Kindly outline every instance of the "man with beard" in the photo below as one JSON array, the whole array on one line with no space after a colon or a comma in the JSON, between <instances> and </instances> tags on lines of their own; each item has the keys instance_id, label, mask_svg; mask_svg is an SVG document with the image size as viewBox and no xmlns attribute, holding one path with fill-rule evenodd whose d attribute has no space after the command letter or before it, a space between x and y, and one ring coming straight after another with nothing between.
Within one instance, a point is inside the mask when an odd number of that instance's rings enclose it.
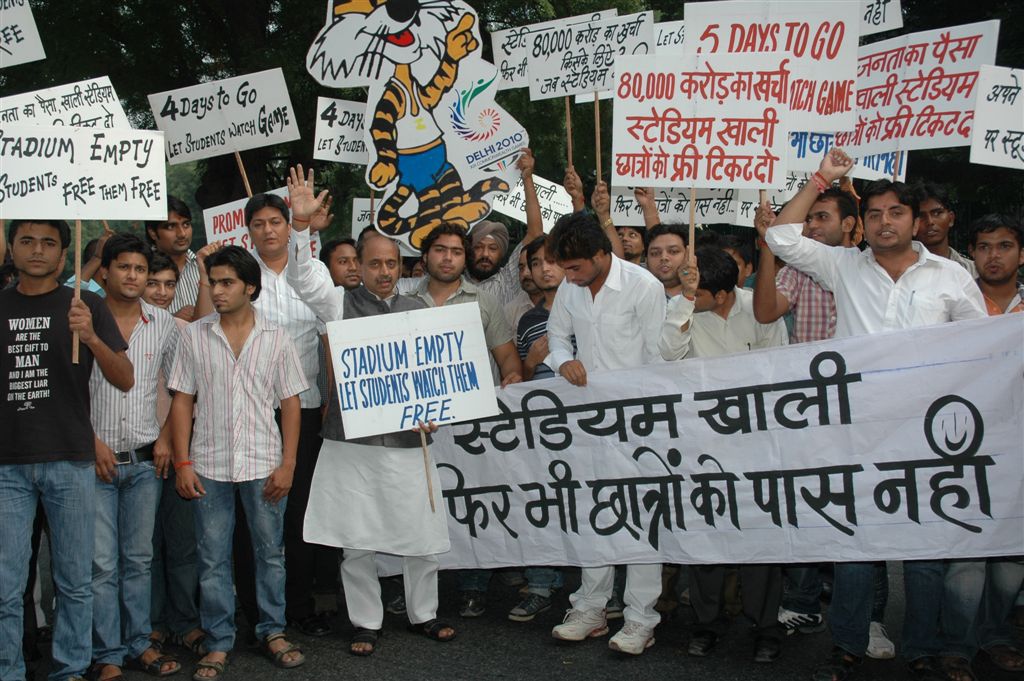
<instances>
[{"instance_id":1,"label":"man with beard","mask_svg":"<svg viewBox=\"0 0 1024 681\"><path fill-rule=\"evenodd\" d=\"M432 513L427 510L431 502L443 509L440 483L435 467L430 469L435 499L428 500L423 478L419 435L408 431L361 438L346 438L337 391L331 390L324 428L323 454L317 463L306 516L305 535L309 541L344 548L342 578L350 620L356 629L349 648L353 656L373 655L378 643L384 612L374 556L378 551L402 555L406 606L411 625L420 633L441 643L454 639L456 631L436 617L438 602L437 574L439 563L437 555L450 550L445 512ZM301 227L295 230L295 254L289 266L288 277L297 292L325 320L352 319L426 308L425 301L394 293L401 269L398 244L383 235L369 234L358 243L357 254L363 286L344 293L334 288L324 288L310 268L308 231ZM318 203L311 186L292 174L292 203L297 215L309 215Z\"/></svg>"},{"instance_id":2,"label":"man with beard","mask_svg":"<svg viewBox=\"0 0 1024 681\"><path fill-rule=\"evenodd\" d=\"M956 214L952 207L948 192L945 188L933 183L925 183L920 186L921 196L919 220L920 224L916 238L933 254L953 261L965 268L973 277L977 278L978 273L974 262L950 247L949 235L955 223Z\"/></svg>"},{"instance_id":3,"label":"man with beard","mask_svg":"<svg viewBox=\"0 0 1024 681\"><path fill-rule=\"evenodd\" d=\"M193 234L191 211L184 202L173 196L167 196L168 216L167 221L146 221L145 226L147 238L155 250L162 253L172 260L178 268L179 276L174 299L168 311L176 316L191 321L196 318L195 311L199 290L200 274L196 255L190 248Z\"/></svg>"},{"instance_id":4,"label":"man with beard","mask_svg":"<svg viewBox=\"0 0 1024 681\"><path fill-rule=\"evenodd\" d=\"M621 241L624 256L623 259L629 262L639 265L643 264L645 250L648 240L645 229L639 226L618 226L616 230Z\"/></svg>"},{"instance_id":5,"label":"man with beard","mask_svg":"<svg viewBox=\"0 0 1024 681\"><path fill-rule=\"evenodd\" d=\"M526 248L519 251L519 278L522 291L504 308L512 330L518 329L519 322L523 315L537 305L543 298L543 294L534 282ZM536 241L545 237L537 237Z\"/></svg>"},{"instance_id":6,"label":"man with beard","mask_svg":"<svg viewBox=\"0 0 1024 681\"><path fill-rule=\"evenodd\" d=\"M1024 230L1020 223L1003 216L989 215L979 219L971 226L969 251L978 269L978 284L984 297L989 315L1019 312L1024 312L1024 288L1017 279L1018 270L1024 266Z\"/></svg>"},{"instance_id":7,"label":"man with beard","mask_svg":"<svg viewBox=\"0 0 1024 681\"><path fill-rule=\"evenodd\" d=\"M675 224L658 224L650 230L646 259L647 268L664 286L666 299L670 299L683 292L683 284L680 278L681 271L686 270L688 233L686 226Z\"/></svg>"}]
</instances>

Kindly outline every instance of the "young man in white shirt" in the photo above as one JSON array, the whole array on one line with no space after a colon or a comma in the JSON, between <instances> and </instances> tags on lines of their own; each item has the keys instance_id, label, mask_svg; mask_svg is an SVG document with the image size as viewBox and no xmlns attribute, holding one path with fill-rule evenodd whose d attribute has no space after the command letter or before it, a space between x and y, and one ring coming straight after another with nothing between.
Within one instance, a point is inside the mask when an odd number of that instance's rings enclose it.
<instances>
[{"instance_id":1,"label":"young man in white shirt","mask_svg":"<svg viewBox=\"0 0 1024 681\"><path fill-rule=\"evenodd\" d=\"M627 262L613 255L611 242L594 216L575 212L560 219L549 236L552 253L565 272L565 280L558 289L548 322L549 366L575 386L586 386L588 372L641 366L661 361L658 342L665 312L665 298L663 285L645 268ZM661 563L628 566L625 595L624 626L609 642L609 648L637 656L654 643L653 632L661 617L654 607L661 590ZM552 635L559 640L576 641L607 634L606 604L613 590L614 566L583 568L581 588L570 596L571 607L563 623L553 628ZM573 335L578 346L574 359Z\"/></svg>"},{"instance_id":2,"label":"young man in white shirt","mask_svg":"<svg viewBox=\"0 0 1024 681\"><path fill-rule=\"evenodd\" d=\"M119 677L126 657L131 665L155 675L170 675L182 666L171 656L162 655L150 640L151 576L154 525L162 482L171 463L170 428L157 419L157 387L159 371L169 372L179 336L175 322L169 313L140 300L146 286L152 254L146 244L133 234L115 234L105 242L98 276L106 290L105 302L128 345L128 356L134 368L134 386L125 394L104 378L102 372L94 370L90 379L91 419L95 433L96 457L96 484L95 551L93 561L93 676L100 681Z\"/></svg>"},{"instance_id":3,"label":"young man in white shirt","mask_svg":"<svg viewBox=\"0 0 1024 681\"><path fill-rule=\"evenodd\" d=\"M235 637L235 602L230 569L231 539L235 516L235 491L239 492L252 539L257 579L256 588L260 617L255 630L265 654L280 668L298 667L305 661L301 651L285 639L283 516L294 473L300 421L299 394L308 388L296 351L287 333L264 320L255 310L251 302L260 295L261 273L257 260L241 247L229 246L205 258L213 303L218 310L185 328L167 387L176 392L170 409L178 494L195 502L200 581L200 611L208 652L200 661L195 678L216 678L222 674ZM193 437L192 416L196 393L200 396ZM280 431L274 419L275 402L281 405Z\"/></svg>"},{"instance_id":4,"label":"young man in white shirt","mask_svg":"<svg viewBox=\"0 0 1024 681\"><path fill-rule=\"evenodd\" d=\"M661 348L665 360L677 360L686 357L713 357L788 344L787 330L781 318L769 324L760 324L754 317L752 292L736 285L739 268L734 258L719 247L707 246L696 250L697 267L684 265L680 273L684 286L682 293L671 300L662 333ZM782 569L776 565L742 564L739 569L742 586L742 606L745 617L754 625L755 641L754 662L773 662L780 655L783 633L777 617L782 595ZM721 565L697 565L689 567L690 599L697 618L696 628L688 647L688 655L706 657L730 628L722 597L726 567ZM686 290L694 285L686 282L699 275L699 284L693 294Z\"/></svg>"},{"instance_id":5,"label":"young man in white shirt","mask_svg":"<svg viewBox=\"0 0 1024 681\"><path fill-rule=\"evenodd\" d=\"M837 313L836 337L841 338L986 316L982 294L966 270L954 262L932 254L913 238L920 227L918 194L904 184L881 179L863 189L861 209L868 248L864 251L828 246L802 236L804 215L787 205L767 232L765 239L772 252L834 293ZM870 563L837 563L829 619L835 647L829 660L814 672L815 681L842 681L852 675L868 647L875 567ZM906 561L904 567L907 598L903 653L915 675L932 674L941 643L937 626L942 593L943 569L939 561ZM823 192L852 168L852 159L836 147L825 156L818 171L800 192Z\"/></svg>"}]
</instances>

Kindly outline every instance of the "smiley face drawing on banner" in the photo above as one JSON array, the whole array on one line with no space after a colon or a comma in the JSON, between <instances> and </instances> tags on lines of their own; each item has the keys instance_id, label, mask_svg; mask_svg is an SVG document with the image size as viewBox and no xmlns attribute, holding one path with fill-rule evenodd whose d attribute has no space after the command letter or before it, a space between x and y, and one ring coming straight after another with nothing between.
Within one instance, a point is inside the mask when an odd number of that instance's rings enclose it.
<instances>
[{"instance_id":1,"label":"smiley face drawing on banner","mask_svg":"<svg viewBox=\"0 0 1024 681\"><path fill-rule=\"evenodd\" d=\"M498 85L496 67L481 58L477 13L461 0L328 0L328 20L307 53L307 69L320 84L335 87L368 86L368 124L363 131L371 153L365 179L370 187L384 192L376 218L377 229L385 235L402 240L418 251L426 234L443 221L470 228L490 212L490 194L508 191L517 178L516 161L529 138L517 121L493 101Z\"/></svg>"}]
</instances>

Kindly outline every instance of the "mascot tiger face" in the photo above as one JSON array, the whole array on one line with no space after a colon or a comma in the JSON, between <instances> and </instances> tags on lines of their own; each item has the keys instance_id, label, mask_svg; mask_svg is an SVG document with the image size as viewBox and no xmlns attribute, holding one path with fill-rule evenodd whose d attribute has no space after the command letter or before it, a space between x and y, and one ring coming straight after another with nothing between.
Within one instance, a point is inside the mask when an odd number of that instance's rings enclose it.
<instances>
[{"instance_id":1,"label":"mascot tiger face","mask_svg":"<svg viewBox=\"0 0 1024 681\"><path fill-rule=\"evenodd\" d=\"M369 134L372 151L366 178L369 186L386 192L377 216L377 226L384 234L406 238L411 246L418 249L424 237L440 222L452 222L468 228L489 213L490 207L484 196L491 192L508 191L509 185L499 178L487 178L466 189L456 168L449 161L442 131L434 114L444 95L456 84L460 62L479 48L474 11L461 0L351 0L331 3L331 17L310 48L306 64L312 75L325 85L343 86L370 85L368 107L373 109Z\"/></svg>"}]
</instances>

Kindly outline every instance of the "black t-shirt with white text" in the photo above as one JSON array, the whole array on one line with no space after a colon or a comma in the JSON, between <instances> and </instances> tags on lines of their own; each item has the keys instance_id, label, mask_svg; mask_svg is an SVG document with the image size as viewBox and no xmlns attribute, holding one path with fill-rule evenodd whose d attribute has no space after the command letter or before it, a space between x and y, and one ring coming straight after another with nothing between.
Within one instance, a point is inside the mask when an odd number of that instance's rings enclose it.
<instances>
[{"instance_id":1,"label":"black t-shirt with white text","mask_svg":"<svg viewBox=\"0 0 1024 681\"><path fill-rule=\"evenodd\" d=\"M93 461L95 456L94 437L90 417L89 381L95 358L86 344L79 343L79 365L72 364L72 334L69 328L68 314L75 291L70 287L58 286L52 291L39 295L22 295L15 287L0 291L0 421L5 425L0 440L0 464L27 464L60 461ZM110 311L99 296L83 290L80 297L92 311L94 332L114 352L124 351L127 345Z\"/></svg>"}]
</instances>

